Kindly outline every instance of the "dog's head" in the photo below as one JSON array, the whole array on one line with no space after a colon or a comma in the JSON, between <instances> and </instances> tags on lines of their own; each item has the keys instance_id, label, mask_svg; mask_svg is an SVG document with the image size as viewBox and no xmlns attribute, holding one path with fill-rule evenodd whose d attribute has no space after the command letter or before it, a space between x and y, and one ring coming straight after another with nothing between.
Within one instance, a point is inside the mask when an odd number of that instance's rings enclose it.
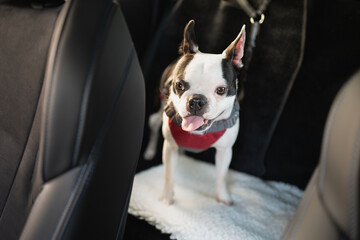
<instances>
[{"instance_id":1,"label":"dog's head","mask_svg":"<svg viewBox=\"0 0 360 240\"><path fill-rule=\"evenodd\" d=\"M237 89L237 72L243 66L242 59L244 53L245 33L245 26L243 26L239 34L233 42L220 54L209 54L200 52L196 42L194 28L195 23L192 19L185 27L183 39L179 51L181 56L174 66L167 80L168 92L167 108L177 113L182 129L186 131L204 131L208 129L214 121L229 118L236 99Z\"/></svg>"}]
</instances>

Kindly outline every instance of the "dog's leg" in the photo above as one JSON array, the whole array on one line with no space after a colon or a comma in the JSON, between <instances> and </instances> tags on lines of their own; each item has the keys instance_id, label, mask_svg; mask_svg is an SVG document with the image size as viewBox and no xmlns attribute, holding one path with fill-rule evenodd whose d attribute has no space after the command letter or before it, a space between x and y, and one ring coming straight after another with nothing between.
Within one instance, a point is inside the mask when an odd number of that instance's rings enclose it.
<instances>
[{"instance_id":1,"label":"dog's leg","mask_svg":"<svg viewBox=\"0 0 360 240\"><path fill-rule=\"evenodd\" d=\"M232 148L217 148L215 158L217 175L216 184L216 197L217 201L221 202L227 205L232 205L233 203L232 199L228 191L228 189L226 183L226 177L228 170L232 157Z\"/></svg>"},{"instance_id":2,"label":"dog's leg","mask_svg":"<svg viewBox=\"0 0 360 240\"><path fill-rule=\"evenodd\" d=\"M163 112L161 107L160 110L157 112L150 115L149 119L150 135L149 142L146 149L144 153L144 158L145 160L149 160L153 159L156 153L158 140L159 136L159 130L162 123L162 116Z\"/></svg>"},{"instance_id":3,"label":"dog's leg","mask_svg":"<svg viewBox=\"0 0 360 240\"><path fill-rule=\"evenodd\" d=\"M164 186L163 192L160 198L160 200L169 205L171 205L174 201L174 193L173 174L174 170L178 157L178 151L177 146L175 146L171 144L166 140L164 141L163 150L163 157L162 155L165 173Z\"/></svg>"}]
</instances>

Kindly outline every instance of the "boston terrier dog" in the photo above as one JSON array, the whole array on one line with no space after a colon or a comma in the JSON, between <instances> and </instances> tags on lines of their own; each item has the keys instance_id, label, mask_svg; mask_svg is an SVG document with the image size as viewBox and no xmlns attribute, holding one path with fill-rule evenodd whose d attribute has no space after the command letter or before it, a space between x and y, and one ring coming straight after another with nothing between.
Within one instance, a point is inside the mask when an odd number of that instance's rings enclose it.
<instances>
[{"instance_id":1,"label":"boston terrier dog","mask_svg":"<svg viewBox=\"0 0 360 240\"><path fill-rule=\"evenodd\" d=\"M221 54L210 54L200 52L196 42L194 28L195 23L192 19L185 27L182 41L179 49L180 57L166 68L162 76L160 87L162 105L159 111L151 115L149 119L149 124L151 131L149 143L144 154L144 159L152 159L156 153L156 147L159 129L161 125L164 139L162 156L165 172L165 180L163 192L160 199L170 206L174 201L174 192L173 173L179 154L179 150L183 150L199 152L212 147L216 149L215 161L217 174L216 185L216 200L230 206L233 202L228 191L225 178L232 158L232 147L237 138L239 127L239 104L237 98L237 77L239 70L243 65L242 60L244 52L245 36L245 24L236 38Z\"/></svg>"}]
</instances>

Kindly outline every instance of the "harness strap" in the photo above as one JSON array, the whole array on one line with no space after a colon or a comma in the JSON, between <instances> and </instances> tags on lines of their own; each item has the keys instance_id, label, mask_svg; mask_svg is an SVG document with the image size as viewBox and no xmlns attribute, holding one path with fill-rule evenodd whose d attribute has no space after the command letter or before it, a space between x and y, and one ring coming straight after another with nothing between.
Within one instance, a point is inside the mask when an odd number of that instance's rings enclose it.
<instances>
[{"instance_id":1,"label":"harness strap","mask_svg":"<svg viewBox=\"0 0 360 240\"><path fill-rule=\"evenodd\" d=\"M255 44L257 36L260 30L260 25L264 22L265 18L264 12L266 11L267 7L271 0L263 0L256 11L250 4L248 0L235 0L236 2L249 17L251 24L250 33L248 39L248 43L245 49L245 53L244 66L244 71L241 71L239 78L241 86L245 83L247 79L247 72L249 68L253 53L253 49L257 45ZM243 91L239 93L238 98L240 101L244 97L243 88L242 86L241 91Z\"/></svg>"},{"instance_id":2,"label":"harness strap","mask_svg":"<svg viewBox=\"0 0 360 240\"><path fill-rule=\"evenodd\" d=\"M254 18L258 15L260 15L264 13L267 7L270 2L270 0L263 0L258 9L256 10L252 7L248 1L249 0L236 0L236 1L244 11L250 18Z\"/></svg>"},{"instance_id":3,"label":"harness strap","mask_svg":"<svg viewBox=\"0 0 360 240\"><path fill-rule=\"evenodd\" d=\"M234 106L231 113L230 117L226 119L222 120L215 121L209 129L204 132L204 134L209 133L221 131L232 127L236 124L237 120L239 117L239 110L240 108L239 103L236 99L234 102Z\"/></svg>"}]
</instances>

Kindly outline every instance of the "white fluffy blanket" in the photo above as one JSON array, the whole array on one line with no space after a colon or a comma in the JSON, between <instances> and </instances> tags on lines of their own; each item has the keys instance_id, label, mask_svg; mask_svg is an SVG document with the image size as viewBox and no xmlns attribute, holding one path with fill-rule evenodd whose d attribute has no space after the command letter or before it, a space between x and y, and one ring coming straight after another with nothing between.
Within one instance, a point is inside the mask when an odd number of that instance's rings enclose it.
<instances>
[{"instance_id":1,"label":"white fluffy blanket","mask_svg":"<svg viewBox=\"0 0 360 240\"><path fill-rule=\"evenodd\" d=\"M175 170L175 204L168 206L158 200L162 190L164 178L164 170L162 165L138 173L135 177L129 209L129 213L148 222L165 233L171 233L171 239L186 240L209 240L270 239L279 239L287 224L295 211L303 192L294 186L278 182L264 181L258 178L242 173L230 170L228 176L228 185L234 201L234 206L226 206L217 202L215 198L215 182L216 174L214 165L194 160L185 156L181 156Z\"/></svg>"}]
</instances>

